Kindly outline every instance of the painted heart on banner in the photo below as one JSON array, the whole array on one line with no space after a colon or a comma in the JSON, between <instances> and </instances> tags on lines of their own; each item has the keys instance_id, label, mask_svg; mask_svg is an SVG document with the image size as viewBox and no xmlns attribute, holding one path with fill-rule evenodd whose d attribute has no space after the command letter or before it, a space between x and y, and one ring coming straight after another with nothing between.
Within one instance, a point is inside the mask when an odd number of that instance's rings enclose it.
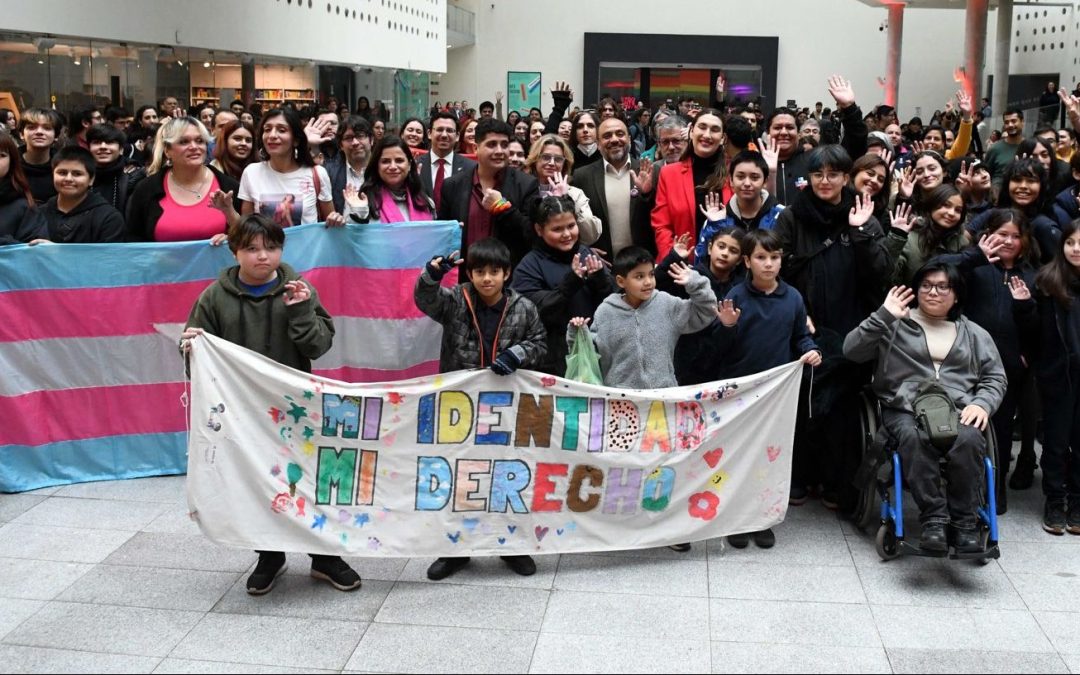
<instances>
[{"instance_id":1,"label":"painted heart on banner","mask_svg":"<svg viewBox=\"0 0 1080 675\"><path fill-rule=\"evenodd\" d=\"M549 531L548 527L535 526L534 533L538 541L542 541L543 539Z\"/></svg>"},{"instance_id":2,"label":"painted heart on banner","mask_svg":"<svg viewBox=\"0 0 1080 675\"><path fill-rule=\"evenodd\" d=\"M723 448L718 448L703 454L703 458L710 468L715 468L722 457L723 453Z\"/></svg>"}]
</instances>

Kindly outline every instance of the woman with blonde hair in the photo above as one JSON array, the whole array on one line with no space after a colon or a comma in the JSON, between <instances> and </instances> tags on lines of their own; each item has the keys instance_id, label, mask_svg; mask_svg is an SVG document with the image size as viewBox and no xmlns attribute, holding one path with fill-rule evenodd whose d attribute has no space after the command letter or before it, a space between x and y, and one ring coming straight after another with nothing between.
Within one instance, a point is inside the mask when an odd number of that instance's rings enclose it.
<instances>
[{"instance_id":1,"label":"woman with blonde hair","mask_svg":"<svg viewBox=\"0 0 1080 675\"><path fill-rule=\"evenodd\" d=\"M573 154L567 142L556 134L544 134L533 144L525 161L524 171L534 176L539 182L541 195L569 195L574 202L580 242L586 245L594 243L598 240L602 231L602 222L591 210L588 197L580 189L569 184L569 179L574 163Z\"/></svg>"},{"instance_id":2,"label":"woman with blonde hair","mask_svg":"<svg viewBox=\"0 0 1080 675\"><path fill-rule=\"evenodd\" d=\"M139 183L129 200L127 208L127 238L131 241L186 241L208 239L213 246L224 242L227 224L225 215L212 204L211 195L217 191L235 192L239 185L237 180L213 167L206 165L207 149L211 136L199 119L188 116L167 119L156 131L151 163L147 168L147 177Z\"/></svg>"}]
</instances>

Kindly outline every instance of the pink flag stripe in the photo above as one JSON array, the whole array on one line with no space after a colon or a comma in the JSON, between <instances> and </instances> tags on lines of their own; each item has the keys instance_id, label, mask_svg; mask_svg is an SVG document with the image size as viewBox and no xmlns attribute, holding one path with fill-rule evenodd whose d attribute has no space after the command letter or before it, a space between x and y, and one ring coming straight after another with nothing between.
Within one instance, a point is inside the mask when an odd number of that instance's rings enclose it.
<instances>
[{"instance_id":1,"label":"pink flag stripe","mask_svg":"<svg viewBox=\"0 0 1080 675\"><path fill-rule=\"evenodd\" d=\"M366 383L390 382L421 377L438 373L439 367L438 359L414 365L405 369L393 370L385 370L345 366L328 370L314 369L314 375L345 382Z\"/></svg>"},{"instance_id":2,"label":"pink flag stripe","mask_svg":"<svg viewBox=\"0 0 1080 675\"><path fill-rule=\"evenodd\" d=\"M0 342L62 338L147 334L153 332L153 324L184 322L197 298L213 280L128 287L13 291L0 293L0 313L5 319L0 325ZM331 316L396 319L419 318L423 316L413 302L413 286L419 274L418 269L378 270L339 267L318 269L305 274L318 291L321 301Z\"/></svg>"},{"instance_id":3,"label":"pink flag stripe","mask_svg":"<svg viewBox=\"0 0 1080 675\"><path fill-rule=\"evenodd\" d=\"M121 435L186 431L185 412L180 401L185 388L182 382L40 391L18 396L0 398L0 446L9 445L37 446L55 442L79 440Z\"/></svg>"}]
</instances>

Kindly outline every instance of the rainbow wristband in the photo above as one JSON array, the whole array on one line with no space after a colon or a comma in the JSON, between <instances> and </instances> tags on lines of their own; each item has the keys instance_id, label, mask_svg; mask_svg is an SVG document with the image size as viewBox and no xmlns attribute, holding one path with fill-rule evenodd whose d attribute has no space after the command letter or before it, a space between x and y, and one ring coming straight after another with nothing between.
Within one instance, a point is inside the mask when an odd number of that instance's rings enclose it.
<instances>
[{"instance_id":1,"label":"rainbow wristband","mask_svg":"<svg viewBox=\"0 0 1080 675\"><path fill-rule=\"evenodd\" d=\"M490 211L494 214L500 214L512 208L512 204L508 201L504 199L499 199L494 205Z\"/></svg>"}]
</instances>

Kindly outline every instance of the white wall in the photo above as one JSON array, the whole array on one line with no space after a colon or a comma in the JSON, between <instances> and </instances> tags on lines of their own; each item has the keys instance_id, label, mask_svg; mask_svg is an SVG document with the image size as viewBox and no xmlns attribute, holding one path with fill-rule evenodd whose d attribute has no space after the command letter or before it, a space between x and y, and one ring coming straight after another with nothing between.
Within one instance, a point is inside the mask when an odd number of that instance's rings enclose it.
<instances>
[{"instance_id":1,"label":"white wall","mask_svg":"<svg viewBox=\"0 0 1080 675\"><path fill-rule=\"evenodd\" d=\"M546 0L541 4L518 0L450 0L477 14L477 45L448 51L447 74L440 79L440 100L467 98L472 105L506 88L506 70L541 70L546 91L555 80L568 80L576 92L581 92L584 32L779 36L778 101L794 98L803 106L822 100L829 106L826 78L836 72L851 79L863 111L884 99L876 78L885 76L886 33L877 29L888 13L884 7L873 8L855 0L814 0L808 3L783 0ZM903 58L900 86L900 116L912 116L917 105L927 117L957 91L952 70L963 63L964 10L906 9L905 14ZM995 12L989 12L986 69L993 67ZM550 93L543 92L544 110L550 105ZM656 61L664 62L663 54L657 54ZM575 103L582 104L582 96L578 93Z\"/></svg>"},{"instance_id":2,"label":"white wall","mask_svg":"<svg viewBox=\"0 0 1080 675\"><path fill-rule=\"evenodd\" d=\"M329 64L364 65L438 71L446 69L446 0L95 0L86 3L69 0L2 0L2 27L6 30L89 37L104 40L174 46L179 45L252 54L314 60Z\"/></svg>"}]
</instances>

